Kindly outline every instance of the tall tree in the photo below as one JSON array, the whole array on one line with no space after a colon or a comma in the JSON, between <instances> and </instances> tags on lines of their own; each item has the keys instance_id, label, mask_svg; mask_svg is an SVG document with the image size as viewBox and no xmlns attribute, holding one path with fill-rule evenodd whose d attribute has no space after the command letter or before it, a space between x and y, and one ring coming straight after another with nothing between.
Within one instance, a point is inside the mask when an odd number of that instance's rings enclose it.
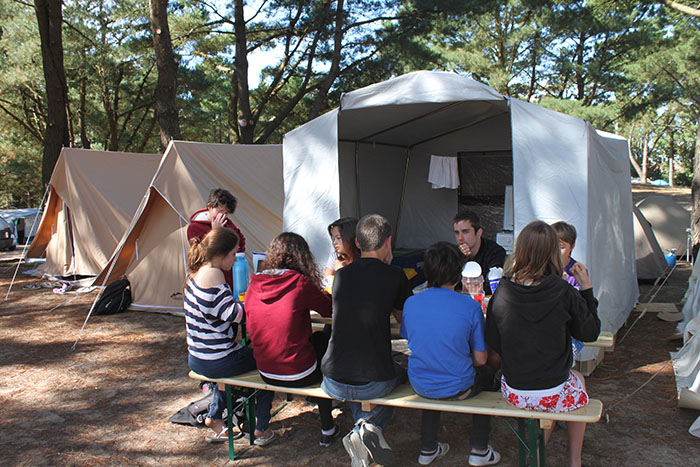
<instances>
[{"instance_id":1,"label":"tall tree","mask_svg":"<svg viewBox=\"0 0 700 467\"><path fill-rule=\"evenodd\" d=\"M161 142L164 148L171 139L181 139L176 101L177 91L177 75L178 63L172 45L168 20L168 0L149 0L152 35L158 70L158 79L155 90L155 112L160 130Z\"/></svg>"},{"instance_id":2,"label":"tall tree","mask_svg":"<svg viewBox=\"0 0 700 467\"><path fill-rule=\"evenodd\" d=\"M62 147L69 146L70 142L68 119L68 90L63 60L62 21L62 1L35 0L35 8L41 41L42 60L46 87L47 104L46 125L44 140L44 149L42 163L42 181L44 185L48 184Z\"/></svg>"}]
</instances>

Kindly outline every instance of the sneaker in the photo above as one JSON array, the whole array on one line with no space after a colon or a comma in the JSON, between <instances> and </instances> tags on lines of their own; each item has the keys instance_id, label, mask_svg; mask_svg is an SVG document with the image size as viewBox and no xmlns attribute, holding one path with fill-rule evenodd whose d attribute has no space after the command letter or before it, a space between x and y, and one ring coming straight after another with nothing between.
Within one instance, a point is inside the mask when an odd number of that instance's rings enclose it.
<instances>
[{"instance_id":1,"label":"sneaker","mask_svg":"<svg viewBox=\"0 0 700 467\"><path fill-rule=\"evenodd\" d=\"M470 451L469 462L469 466L484 466L497 464L500 460L501 456L498 452L493 449L491 445L488 445L487 452L483 454L478 454Z\"/></svg>"},{"instance_id":2,"label":"sneaker","mask_svg":"<svg viewBox=\"0 0 700 467\"><path fill-rule=\"evenodd\" d=\"M352 429L343 439L343 445L351 460L351 467L369 467L371 463L369 453L363 443L357 430Z\"/></svg>"},{"instance_id":3,"label":"sneaker","mask_svg":"<svg viewBox=\"0 0 700 467\"><path fill-rule=\"evenodd\" d=\"M449 445L446 443L442 443L438 442L438 445L436 451L430 454L424 454L422 451L418 459L418 463L422 465L428 465L434 460L439 457L444 456L449 450Z\"/></svg>"},{"instance_id":4,"label":"sneaker","mask_svg":"<svg viewBox=\"0 0 700 467\"><path fill-rule=\"evenodd\" d=\"M394 462L395 458L393 451L384 438L382 429L378 426L366 421L362 421L359 426L360 435L363 443L369 452L374 462L383 466L391 465Z\"/></svg>"},{"instance_id":5,"label":"sneaker","mask_svg":"<svg viewBox=\"0 0 700 467\"><path fill-rule=\"evenodd\" d=\"M333 441L339 434L339 429L337 425L334 425L334 431L332 434L328 435L322 433L320 437L319 443L321 447L327 447L331 445Z\"/></svg>"}]
</instances>

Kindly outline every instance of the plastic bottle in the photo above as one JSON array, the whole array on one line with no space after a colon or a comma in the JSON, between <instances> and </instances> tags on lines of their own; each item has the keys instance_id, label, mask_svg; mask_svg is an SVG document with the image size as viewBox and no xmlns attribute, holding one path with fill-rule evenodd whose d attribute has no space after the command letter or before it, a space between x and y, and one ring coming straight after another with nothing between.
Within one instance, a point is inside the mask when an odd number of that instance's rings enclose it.
<instances>
[{"instance_id":1,"label":"plastic bottle","mask_svg":"<svg viewBox=\"0 0 700 467\"><path fill-rule=\"evenodd\" d=\"M489 269L488 276L491 291L492 295L495 291L501 278L503 273L503 269L498 267L493 267Z\"/></svg>"},{"instance_id":2,"label":"plastic bottle","mask_svg":"<svg viewBox=\"0 0 700 467\"><path fill-rule=\"evenodd\" d=\"M236 254L236 261L234 264L232 273L233 277L233 292L234 298L239 299L240 295L241 294L246 292L248 286L249 276L249 267L244 253L240 252Z\"/></svg>"}]
</instances>

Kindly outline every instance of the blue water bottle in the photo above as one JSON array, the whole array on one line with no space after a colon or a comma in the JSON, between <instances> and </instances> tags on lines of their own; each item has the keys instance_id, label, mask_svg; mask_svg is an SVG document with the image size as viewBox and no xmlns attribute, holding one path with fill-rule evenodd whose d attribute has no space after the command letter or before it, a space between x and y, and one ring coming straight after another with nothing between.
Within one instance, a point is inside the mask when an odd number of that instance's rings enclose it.
<instances>
[{"instance_id":1,"label":"blue water bottle","mask_svg":"<svg viewBox=\"0 0 700 467\"><path fill-rule=\"evenodd\" d=\"M236 261L234 264L232 274L233 276L234 298L239 300L239 295L247 290L249 278L249 267L245 257L245 253L239 252L236 255Z\"/></svg>"}]
</instances>

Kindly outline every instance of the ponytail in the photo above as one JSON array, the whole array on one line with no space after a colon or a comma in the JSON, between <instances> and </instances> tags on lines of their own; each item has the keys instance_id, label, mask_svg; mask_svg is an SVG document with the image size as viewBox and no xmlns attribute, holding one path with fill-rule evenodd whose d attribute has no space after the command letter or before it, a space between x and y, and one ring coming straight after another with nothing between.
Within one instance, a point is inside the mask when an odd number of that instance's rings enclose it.
<instances>
[{"instance_id":1,"label":"ponytail","mask_svg":"<svg viewBox=\"0 0 700 467\"><path fill-rule=\"evenodd\" d=\"M189 241L191 245L187 257L187 267L190 274L195 274L202 266L216 257L225 255L238 247L239 241L238 235L234 231L222 227L213 229L205 235L202 239L193 238Z\"/></svg>"}]
</instances>

